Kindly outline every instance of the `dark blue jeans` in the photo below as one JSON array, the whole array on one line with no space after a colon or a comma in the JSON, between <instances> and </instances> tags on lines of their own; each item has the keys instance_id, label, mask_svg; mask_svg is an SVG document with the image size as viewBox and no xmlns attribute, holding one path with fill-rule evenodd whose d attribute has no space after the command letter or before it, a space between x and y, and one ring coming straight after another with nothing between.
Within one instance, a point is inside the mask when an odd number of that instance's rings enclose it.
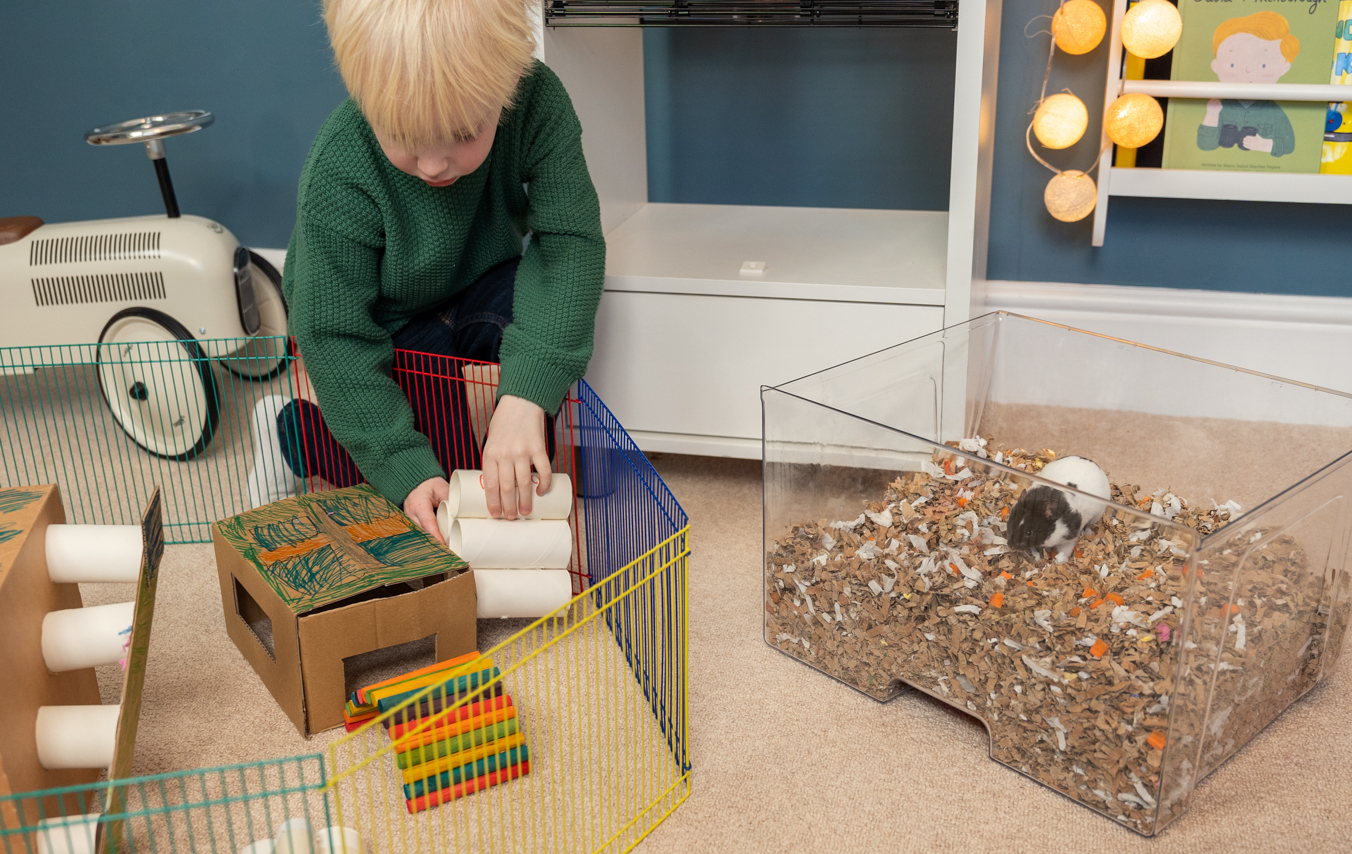
<instances>
[{"instance_id":1,"label":"dark blue jeans","mask_svg":"<svg viewBox=\"0 0 1352 854\"><path fill-rule=\"evenodd\" d=\"M467 392L457 359L497 362L503 333L512 318L515 277L520 258L513 259L490 270L444 304L416 316L393 336L396 357L393 375L410 400L416 429L428 436L439 463L449 472L458 469L479 469L482 465L481 449L475 440L470 419L470 396L481 409L495 389L475 385ZM277 419L284 458L293 471L301 477L318 476L340 488L363 481L356 464L324 425L318 407L306 400L296 400L284 407ZM551 459L554 452L553 419L547 417L546 438Z\"/></svg>"}]
</instances>

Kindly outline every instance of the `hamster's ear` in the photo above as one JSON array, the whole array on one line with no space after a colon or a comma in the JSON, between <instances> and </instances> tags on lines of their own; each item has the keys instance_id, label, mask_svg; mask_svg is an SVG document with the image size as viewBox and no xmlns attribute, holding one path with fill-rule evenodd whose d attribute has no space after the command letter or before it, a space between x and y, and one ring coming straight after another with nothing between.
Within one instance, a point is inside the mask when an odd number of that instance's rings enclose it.
<instances>
[{"instance_id":1,"label":"hamster's ear","mask_svg":"<svg viewBox=\"0 0 1352 854\"><path fill-rule=\"evenodd\" d=\"M1044 516L1048 521L1059 517L1065 508L1066 504L1066 498L1064 494L1058 490L1048 490L1050 493L1043 507Z\"/></svg>"}]
</instances>

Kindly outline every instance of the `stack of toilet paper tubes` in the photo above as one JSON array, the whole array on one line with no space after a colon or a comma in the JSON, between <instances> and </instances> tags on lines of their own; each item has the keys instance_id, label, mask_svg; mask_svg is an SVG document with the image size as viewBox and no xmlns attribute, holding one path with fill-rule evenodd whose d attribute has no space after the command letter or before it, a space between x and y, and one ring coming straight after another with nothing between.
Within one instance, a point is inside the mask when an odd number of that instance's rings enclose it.
<instances>
[{"instance_id":1,"label":"stack of toilet paper tubes","mask_svg":"<svg viewBox=\"0 0 1352 854\"><path fill-rule=\"evenodd\" d=\"M49 576L54 583L137 583L142 560L142 536L140 526L54 524L47 527L44 542ZM57 673L117 663L124 658L134 614L134 601L107 605L49 612L43 619L41 646L48 671ZM38 712L35 732L39 762L49 770L107 768L112 764L120 706L113 705L42 706Z\"/></svg>"},{"instance_id":2,"label":"stack of toilet paper tubes","mask_svg":"<svg viewBox=\"0 0 1352 854\"><path fill-rule=\"evenodd\" d=\"M274 838L255 841L240 850L240 854L367 854L358 831L350 827L330 826L315 833L309 820L303 817L288 819L278 826ZM89 815L46 819L41 822L36 845L38 854L94 854L98 815ZM219 850L213 844L208 850Z\"/></svg>"},{"instance_id":3,"label":"stack of toilet paper tubes","mask_svg":"<svg viewBox=\"0 0 1352 854\"><path fill-rule=\"evenodd\" d=\"M85 525L55 524L47 526L44 544L48 573L53 583L137 583L143 556L141 527L134 525ZM135 602L52 611L43 618L41 647L47 669L57 673L118 663L124 658L134 616ZM113 761L121 705L90 705L44 706L38 709L35 732L38 760L47 770L108 769ZM37 836L38 854L92 854L98 814L45 819Z\"/></svg>"},{"instance_id":4,"label":"stack of toilet paper tubes","mask_svg":"<svg viewBox=\"0 0 1352 854\"><path fill-rule=\"evenodd\" d=\"M534 495L531 513L512 521L490 518L480 470L457 470L451 474L448 498L438 507L437 520L443 538L451 550L468 563L475 574L479 618L539 618L567 603L572 598L572 580L567 570L573 550L572 531L568 520L574 505L572 482L567 474L553 473L550 490L544 495Z\"/></svg>"}]
</instances>

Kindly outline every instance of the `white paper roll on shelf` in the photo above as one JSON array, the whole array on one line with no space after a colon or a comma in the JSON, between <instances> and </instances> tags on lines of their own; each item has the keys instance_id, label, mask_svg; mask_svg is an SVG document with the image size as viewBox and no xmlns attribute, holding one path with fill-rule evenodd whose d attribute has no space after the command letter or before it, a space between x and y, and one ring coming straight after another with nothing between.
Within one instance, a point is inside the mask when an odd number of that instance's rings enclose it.
<instances>
[{"instance_id":1,"label":"white paper roll on shelf","mask_svg":"<svg viewBox=\"0 0 1352 854\"><path fill-rule=\"evenodd\" d=\"M59 817L44 819L39 822L36 837L37 854L95 854L95 837L99 814L93 814Z\"/></svg>"},{"instance_id":2,"label":"white paper roll on shelf","mask_svg":"<svg viewBox=\"0 0 1352 854\"><path fill-rule=\"evenodd\" d=\"M438 520L444 532L449 520L460 518L490 518L484 489L482 485L482 473L478 470L455 470L450 477L448 497L438 508ZM522 518L559 520L569 518L573 509L574 497L571 480L567 474L553 473L550 490L543 496L533 495L531 513Z\"/></svg>"},{"instance_id":3,"label":"white paper roll on shelf","mask_svg":"<svg viewBox=\"0 0 1352 854\"><path fill-rule=\"evenodd\" d=\"M315 850L312 827L308 819L301 817L289 819L277 828L275 840L274 854L315 854Z\"/></svg>"},{"instance_id":4,"label":"white paper roll on shelf","mask_svg":"<svg viewBox=\"0 0 1352 854\"><path fill-rule=\"evenodd\" d=\"M56 583L82 583L137 582L142 559L142 532L138 525L88 525L58 524L47 526L45 537L45 546L48 569L51 580Z\"/></svg>"},{"instance_id":5,"label":"white paper roll on shelf","mask_svg":"<svg viewBox=\"0 0 1352 854\"><path fill-rule=\"evenodd\" d=\"M563 569L568 566L572 551L571 528L566 520L508 520L467 518L452 520L446 535L447 546L473 568L514 568Z\"/></svg>"},{"instance_id":6,"label":"white paper roll on shelf","mask_svg":"<svg viewBox=\"0 0 1352 854\"><path fill-rule=\"evenodd\" d=\"M48 770L89 769L106 769L112 764L120 706L116 705L70 705L66 706L42 706L38 711L35 730L38 758L43 767Z\"/></svg>"},{"instance_id":7,"label":"white paper roll on shelf","mask_svg":"<svg viewBox=\"0 0 1352 854\"><path fill-rule=\"evenodd\" d=\"M53 611L45 615L42 628L42 649L47 669L55 673L116 663L125 655L123 646L129 636L126 632L133 623L135 602L128 602L100 606Z\"/></svg>"},{"instance_id":8,"label":"white paper roll on shelf","mask_svg":"<svg viewBox=\"0 0 1352 854\"><path fill-rule=\"evenodd\" d=\"M364 854L360 832L352 828L340 826L331 826L320 831L315 841L315 854Z\"/></svg>"},{"instance_id":9,"label":"white paper roll on shelf","mask_svg":"<svg viewBox=\"0 0 1352 854\"><path fill-rule=\"evenodd\" d=\"M507 618L539 618L567 603L572 597L572 583L570 573L563 569L474 569L477 599L477 616L482 619Z\"/></svg>"}]
</instances>

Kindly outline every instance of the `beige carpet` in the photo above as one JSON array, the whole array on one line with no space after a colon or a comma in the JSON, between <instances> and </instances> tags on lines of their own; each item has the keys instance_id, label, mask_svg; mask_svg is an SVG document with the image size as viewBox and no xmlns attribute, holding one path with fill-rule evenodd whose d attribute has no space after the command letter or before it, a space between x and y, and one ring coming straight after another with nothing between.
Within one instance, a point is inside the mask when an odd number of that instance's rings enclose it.
<instances>
[{"instance_id":1,"label":"beige carpet","mask_svg":"<svg viewBox=\"0 0 1352 854\"><path fill-rule=\"evenodd\" d=\"M691 517L690 707L693 778L692 796L639 846L639 852L738 851L806 851L1115 852L1145 850L1247 852L1352 850L1352 742L1346 736L1352 677L1347 655L1336 672L1200 785L1188 812L1153 841L1144 839L987 758L986 731L972 719L914 693L881 705L766 646L761 638L761 503L759 463L659 455L653 461ZM320 751L337 733L302 740L224 633L212 549L206 546L170 546L162 575L136 770L143 774ZM87 604L126 598L126 591L90 589ZM483 623L480 643L486 646L507 627ZM110 673L103 673L105 690L115 692Z\"/></svg>"}]
</instances>

